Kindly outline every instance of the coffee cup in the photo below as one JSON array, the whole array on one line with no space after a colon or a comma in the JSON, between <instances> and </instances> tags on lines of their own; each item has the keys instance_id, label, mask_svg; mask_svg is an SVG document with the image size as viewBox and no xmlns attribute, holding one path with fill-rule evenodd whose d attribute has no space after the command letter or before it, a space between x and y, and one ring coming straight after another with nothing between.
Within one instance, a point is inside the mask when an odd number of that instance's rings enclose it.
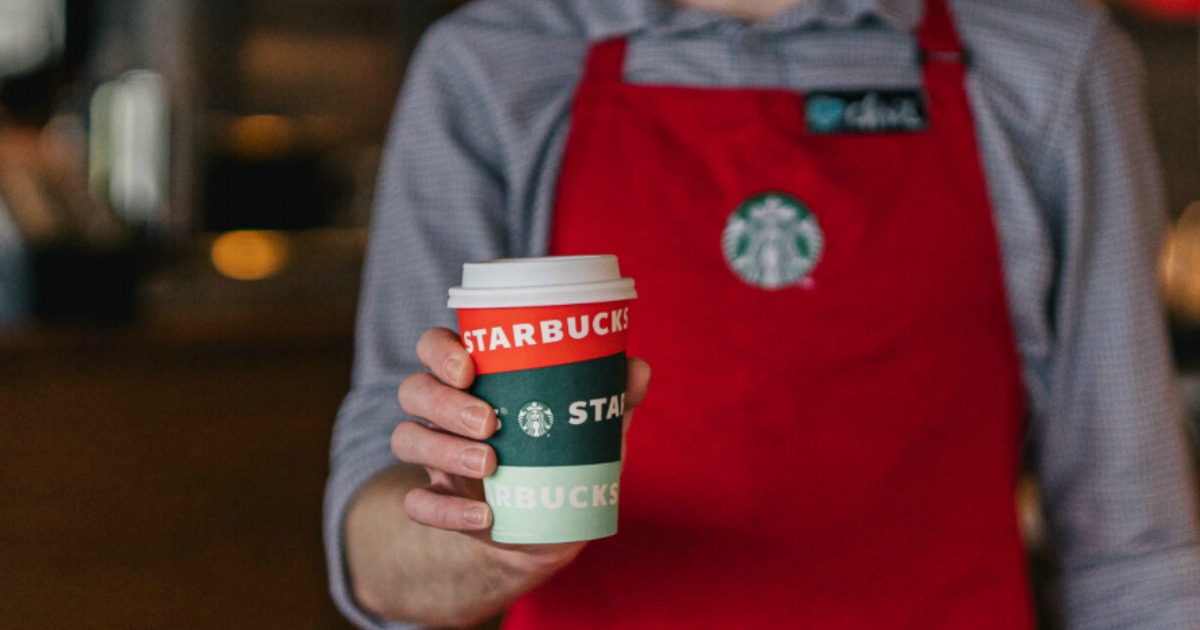
<instances>
[{"instance_id":1,"label":"coffee cup","mask_svg":"<svg viewBox=\"0 0 1200 630\"><path fill-rule=\"evenodd\" d=\"M602 538L616 534L619 501L629 301L636 296L631 279L622 278L614 255L506 259L464 264L462 286L449 289L449 307L457 310L461 338L475 365L476 378L470 392L495 407L501 426L489 441L497 453L497 471L483 481L486 499L493 512L492 539L506 543L556 543Z\"/></svg>"}]
</instances>

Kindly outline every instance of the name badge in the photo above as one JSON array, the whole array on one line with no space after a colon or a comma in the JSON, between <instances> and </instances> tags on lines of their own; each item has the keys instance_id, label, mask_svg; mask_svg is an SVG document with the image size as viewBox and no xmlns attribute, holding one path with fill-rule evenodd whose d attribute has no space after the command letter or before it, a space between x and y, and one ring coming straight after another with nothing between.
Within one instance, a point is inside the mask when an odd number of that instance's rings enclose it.
<instances>
[{"instance_id":1,"label":"name badge","mask_svg":"<svg viewBox=\"0 0 1200 630\"><path fill-rule=\"evenodd\" d=\"M809 133L822 135L837 134L904 133L922 132L928 129L928 119L923 92L919 90L868 90L864 91L833 91L808 93L805 97L806 126Z\"/></svg>"}]
</instances>

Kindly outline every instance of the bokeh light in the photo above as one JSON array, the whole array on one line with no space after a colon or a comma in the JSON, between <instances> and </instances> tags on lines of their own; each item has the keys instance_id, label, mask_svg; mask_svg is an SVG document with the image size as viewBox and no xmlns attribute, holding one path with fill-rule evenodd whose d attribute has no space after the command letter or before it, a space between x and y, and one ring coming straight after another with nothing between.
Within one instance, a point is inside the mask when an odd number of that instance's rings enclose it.
<instances>
[{"instance_id":1,"label":"bokeh light","mask_svg":"<svg viewBox=\"0 0 1200 630\"><path fill-rule=\"evenodd\" d=\"M285 268L288 258L288 241L281 233L272 231L235 231L223 234L216 238L211 247L211 262L217 271L228 278L245 281L261 280L277 275Z\"/></svg>"}]
</instances>

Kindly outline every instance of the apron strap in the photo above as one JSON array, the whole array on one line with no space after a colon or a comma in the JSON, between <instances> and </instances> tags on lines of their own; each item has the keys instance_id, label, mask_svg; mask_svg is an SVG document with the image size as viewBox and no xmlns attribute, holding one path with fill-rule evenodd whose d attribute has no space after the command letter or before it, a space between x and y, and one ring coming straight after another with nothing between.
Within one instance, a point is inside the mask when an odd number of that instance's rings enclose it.
<instances>
[{"instance_id":1,"label":"apron strap","mask_svg":"<svg viewBox=\"0 0 1200 630\"><path fill-rule=\"evenodd\" d=\"M586 68L586 76L591 80L599 81L607 83L622 83L624 78L624 69L627 46L627 40L624 36L598 42L590 46Z\"/></svg>"},{"instance_id":2,"label":"apron strap","mask_svg":"<svg viewBox=\"0 0 1200 630\"><path fill-rule=\"evenodd\" d=\"M948 0L926 0L924 17L918 31L918 44L921 63L936 61L966 63L967 53L960 38L948 5Z\"/></svg>"}]
</instances>

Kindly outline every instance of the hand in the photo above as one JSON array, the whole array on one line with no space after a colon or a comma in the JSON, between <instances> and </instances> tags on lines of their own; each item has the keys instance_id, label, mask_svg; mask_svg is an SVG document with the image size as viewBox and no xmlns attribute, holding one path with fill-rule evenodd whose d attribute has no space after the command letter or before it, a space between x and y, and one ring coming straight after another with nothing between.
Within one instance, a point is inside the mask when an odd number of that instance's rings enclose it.
<instances>
[{"instance_id":1,"label":"hand","mask_svg":"<svg viewBox=\"0 0 1200 630\"><path fill-rule=\"evenodd\" d=\"M572 560L583 547L583 543L527 545L509 545L492 542L488 533L492 520L491 511L483 500L482 479L494 472L497 460L494 450L483 441L496 431L497 419L494 409L487 403L463 391L471 385L475 376L472 360L453 331L443 328L435 328L425 332L417 343L417 355L430 372L412 374L400 386L398 396L401 407L410 415L428 420L430 428L414 422L402 422L393 433L391 443L394 454L401 460L425 466L430 478L430 486L410 490L404 501L405 512L414 522L440 529L465 533L486 542L497 560L509 566L546 577ZM646 394L650 373L649 365L639 359L629 359L624 426L628 429L632 411Z\"/></svg>"}]
</instances>

